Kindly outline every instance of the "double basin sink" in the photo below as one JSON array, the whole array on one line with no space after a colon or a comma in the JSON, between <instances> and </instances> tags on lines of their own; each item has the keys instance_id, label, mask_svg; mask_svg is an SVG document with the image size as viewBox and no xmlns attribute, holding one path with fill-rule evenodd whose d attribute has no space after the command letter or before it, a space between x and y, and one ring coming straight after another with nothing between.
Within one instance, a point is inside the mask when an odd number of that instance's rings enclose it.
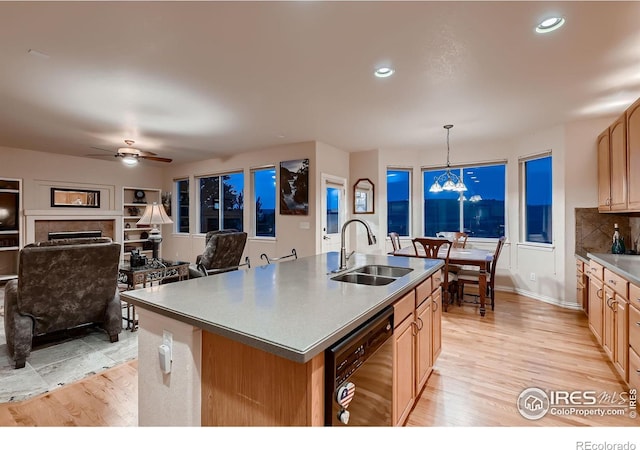
<instances>
[{"instance_id":1,"label":"double basin sink","mask_svg":"<svg viewBox=\"0 0 640 450\"><path fill-rule=\"evenodd\" d=\"M387 285L414 270L410 268L382 265L367 265L349 271L331 278L332 280L357 284L372 286L382 286Z\"/></svg>"}]
</instances>

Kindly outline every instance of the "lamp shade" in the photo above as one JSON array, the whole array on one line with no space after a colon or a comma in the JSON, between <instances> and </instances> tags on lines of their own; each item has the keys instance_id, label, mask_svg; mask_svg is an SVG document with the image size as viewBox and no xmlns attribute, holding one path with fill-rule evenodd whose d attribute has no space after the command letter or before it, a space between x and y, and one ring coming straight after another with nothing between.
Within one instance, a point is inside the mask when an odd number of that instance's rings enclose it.
<instances>
[{"instance_id":1,"label":"lamp shade","mask_svg":"<svg viewBox=\"0 0 640 450\"><path fill-rule=\"evenodd\" d=\"M147 205L142 217L137 223L139 225L154 225L171 224L174 222L168 216L165 211L164 206L158 205L155 201L152 205Z\"/></svg>"}]
</instances>

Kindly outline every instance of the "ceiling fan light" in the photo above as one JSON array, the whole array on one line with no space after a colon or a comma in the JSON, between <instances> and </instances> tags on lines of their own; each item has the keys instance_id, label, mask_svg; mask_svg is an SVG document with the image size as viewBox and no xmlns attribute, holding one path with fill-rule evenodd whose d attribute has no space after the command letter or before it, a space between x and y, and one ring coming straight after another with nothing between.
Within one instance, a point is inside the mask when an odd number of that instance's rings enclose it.
<instances>
[{"instance_id":1,"label":"ceiling fan light","mask_svg":"<svg viewBox=\"0 0 640 450\"><path fill-rule=\"evenodd\" d=\"M138 163L138 159L135 156L129 155L125 156L124 156L122 160L125 165L133 166L137 164Z\"/></svg>"}]
</instances>

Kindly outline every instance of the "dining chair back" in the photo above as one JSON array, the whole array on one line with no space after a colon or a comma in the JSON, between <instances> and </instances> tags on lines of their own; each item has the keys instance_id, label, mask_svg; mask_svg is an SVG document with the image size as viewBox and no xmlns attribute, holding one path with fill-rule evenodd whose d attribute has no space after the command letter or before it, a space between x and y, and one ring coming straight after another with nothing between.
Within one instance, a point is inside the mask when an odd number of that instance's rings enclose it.
<instances>
[{"instance_id":1,"label":"dining chair back","mask_svg":"<svg viewBox=\"0 0 640 450\"><path fill-rule=\"evenodd\" d=\"M389 232L389 234L388 235L391 241L393 247L393 251L395 251L400 250L401 246L400 241L400 237L398 233L396 232Z\"/></svg>"},{"instance_id":2,"label":"dining chair back","mask_svg":"<svg viewBox=\"0 0 640 450\"><path fill-rule=\"evenodd\" d=\"M498 260L506 239L503 235L498 240L490 266L489 272L486 276L486 280L487 290L486 295L490 296L491 300L491 307L493 311L495 307L495 276ZM457 275L459 288L458 297L459 299L463 299L464 293L464 284L470 284L479 285L479 270L471 270L466 269L458 271Z\"/></svg>"},{"instance_id":3,"label":"dining chair back","mask_svg":"<svg viewBox=\"0 0 640 450\"><path fill-rule=\"evenodd\" d=\"M454 232L452 238L453 244L453 248L465 248L468 237L468 234L464 232Z\"/></svg>"},{"instance_id":4,"label":"dining chair back","mask_svg":"<svg viewBox=\"0 0 640 450\"><path fill-rule=\"evenodd\" d=\"M458 293L457 282L457 275L449 271L450 252L452 247L452 242L445 238L434 238L420 237L412 239L416 256L432 259L440 259L444 261L443 274L441 286L443 295L443 307L446 312L453 298L453 292ZM419 251L419 247L423 249L424 255ZM443 250L441 254L441 249Z\"/></svg>"}]
</instances>

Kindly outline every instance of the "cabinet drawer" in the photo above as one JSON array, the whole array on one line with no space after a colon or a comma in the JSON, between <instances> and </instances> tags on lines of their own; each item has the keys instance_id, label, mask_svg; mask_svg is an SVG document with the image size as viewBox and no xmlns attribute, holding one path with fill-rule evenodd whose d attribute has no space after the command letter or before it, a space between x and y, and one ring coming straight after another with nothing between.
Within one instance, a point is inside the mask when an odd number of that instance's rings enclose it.
<instances>
[{"instance_id":1,"label":"cabinet drawer","mask_svg":"<svg viewBox=\"0 0 640 450\"><path fill-rule=\"evenodd\" d=\"M636 352L640 354L640 310L639 310L632 306L629 306L629 344Z\"/></svg>"},{"instance_id":2,"label":"cabinet drawer","mask_svg":"<svg viewBox=\"0 0 640 450\"><path fill-rule=\"evenodd\" d=\"M606 268L604 270L604 283L612 288L616 293L620 295L626 299L628 298L628 286L629 284L627 280Z\"/></svg>"},{"instance_id":3,"label":"cabinet drawer","mask_svg":"<svg viewBox=\"0 0 640 450\"><path fill-rule=\"evenodd\" d=\"M407 317L412 314L415 309L415 300L416 296L414 290L413 290L407 294L397 301L394 305L394 327L396 327Z\"/></svg>"},{"instance_id":4,"label":"cabinet drawer","mask_svg":"<svg viewBox=\"0 0 640 450\"><path fill-rule=\"evenodd\" d=\"M603 279L603 273L604 267L598 263L592 260L590 260L589 265L589 272L588 270L589 275L601 280Z\"/></svg>"},{"instance_id":5,"label":"cabinet drawer","mask_svg":"<svg viewBox=\"0 0 640 450\"><path fill-rule=\"evenodd\" d=\"M421 304L431 295L432 287L432 277L429 277L419 285L416 288L416 298L415 307L417 307Z\"/></svg>"},{"instance_id":6,"label":"cabinet drawer","mask_svg":"<svg viewBox=\"0 0 640 450\"><path fill-rule=\"evenodd\" d=\"M576 260L576 268L578 272L583 272L584 270L584 263L580 260Z\"/></svg>"},{"instance_id":7,"label":"cabinet drawer","mask_svg":"<svg viewBox=\"0 0 640 450\"><path fill-rule=\"evenodd\" d=\"M633 349L629 349L629 372L628 374L629 386L638 390L640 390L640 356Z\"/></svg>"},{"instance_id":8,"label":"cabinet drawer","mask_svg":"<svg viewBox=\"0 0 640 450\"><path fill-rule=\"evenodd\" d=\"M640 310L640 289L637 285L631 284L629 286L629 294L628 301L629 299L629 304L635 307Z\"/></svg>"}]
</instances>

